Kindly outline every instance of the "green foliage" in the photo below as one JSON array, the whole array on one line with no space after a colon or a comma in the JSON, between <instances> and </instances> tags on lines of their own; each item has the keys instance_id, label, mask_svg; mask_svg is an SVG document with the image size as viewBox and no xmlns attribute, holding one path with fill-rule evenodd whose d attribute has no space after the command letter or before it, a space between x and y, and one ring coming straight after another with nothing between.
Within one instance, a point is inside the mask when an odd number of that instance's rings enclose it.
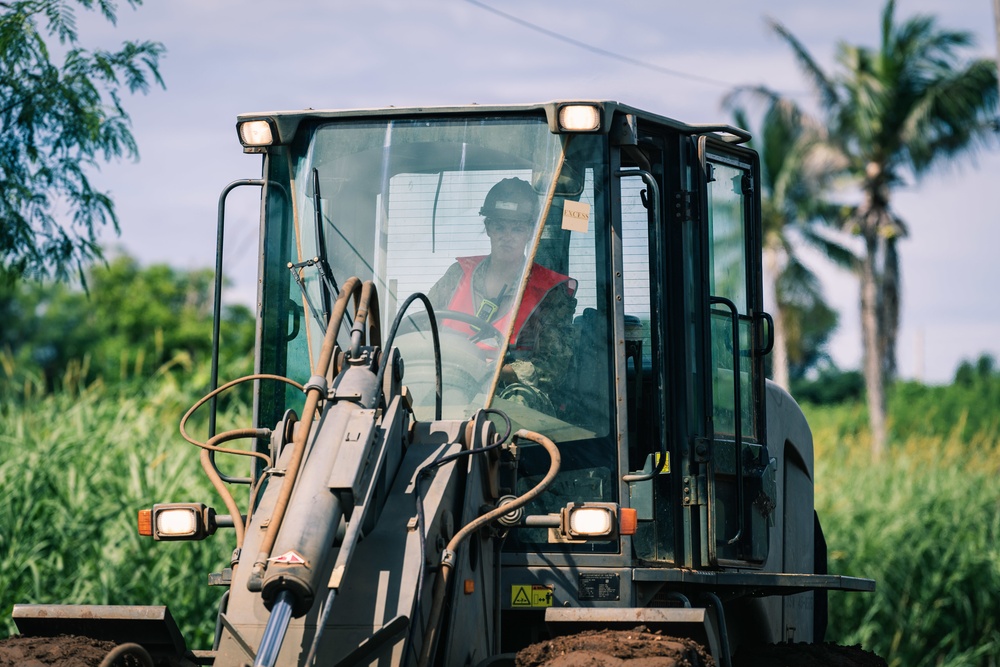
<instances>
[{"instance_id":1,"label":"green foliage","mask_svg":"<svg viewBox=\"0 0 1000 667\"><path fill-rule=\"evenodd\" d=\"M181 271L160 265L144 268L125 255L89 270L89 294L63 283L20 282L0 288L0 474L0 496L6 512L0 513L0 612L4 634L15 631L9 616L14 603L167 604L192 647L211 646L217 604L223 590L207 587L207 574L228 566L234 539L227 530L201 543L155 543L136 534L136 512L157 502L194 501L219 504L200 467L196 450L178 435L177 421L210 384L213 274L210 270ZM224 309L220 374L223 381L247 374L252 368L254 316L240 305ZM220 426L251 426L249 385L241 393L223 395ZM189 425L192 433L204 437L206 408Z\"/></svg>"},{"instance_id":2,"label":"green foliage","mask_svg":"<svg viewBox=\"0 0 1000 667\"><path fill-rule=\"evenodd\" d=\"M811 379L800 377L792 382L791 393L799 402L815 405L826 405L839 404L862 399L864 390L864 379L859 371L842 371L832 367L821 370L815 379Z\"/></svg>"},{"instance_id":3,"label":"green foliage","mask_svg":"<svg viewBox=\"0 0 1000 667\"><path fill-rule=\"evenodd\" d=\"M980 386L966 387L959 385L948 387L930 387L915 383L897 383L890 401L891 428L893 438L902 441L939 433L950 428L955 430L960 437L971 440L979 433L1000 431L1000 411L996 410L1000 402L1000 377Z\"/></svg>"},{"instance_id":4,"label":"green foliage","mask_svg":"<svg viewBox=\"0 0 1000 667\"><path fill-rule=\"evenodd\" d=\"M24 281L0 289L0 316L6 324L0 334L0 351L7 355L12 371L0 376L0 397L15 398L23 393L21 385L36 376L49 390L68 379L70 385L100 378L110 383L142 377L169 362L188 369L210 358L212 335L213 272L209 270L182 271L158 264L144 269L131 257L120 256L107 265L97 265L89 270L89 293L61 283L45 284ZM222 340L222 367L230 367L232 377L250 372L254 337L254 316L245 306L226 306L223 315Z\"/></svg>"},{"instance_id":5,"label":"green foliage","mask_svg":"<svg viewBox=\"0 0 1000 667\"><path fill-rule=\"evenodd\" d=\"M201 470L196 449L181 439L176 429L179 416L195 401L196 393L183 388L170 373L158 373L152 382L131 382L112 389L103 384L79 385L48 394L34 393L15 410L0 410L0 491L5 512L0 513L0 613L3 635L16 631L10 618L13 603L167 604L192 648L211 646L218 600L224 590L206 586L208 573L227 567L234 542L232 532L224 531L203 542L158 543L136 534L136 512L157 502L186 501L218 502ZM224 420L243 426L250 425L249 403L234 405Z\"/></svg>"},{"instance_id":6,"label":"green foliage","mask_svg":"<svg viewBox=\"0 0 1000 667\"><path fill-rule=\"evenodd\" d=\"M986 412L994 414L972 429L968 419L946 420L957 413L951 407L972 396L959 384L949 387L923 387L918 405L908 405L919 386L896 392L890 411L895 435L883 460L872 463L865 411L859 403L807 410L816 445L816 504L828 543L830 572L874 578L878 585L875 594L831 593L828 638L846 644L860 643L886 659L891 667L940 667L993 666L1000 660L1000 601L994 592L1000 589L1000 489L995 482L1000 468L1000 425L995 418L996 398Z\"/></svg>"},{"instance_id":7,"label":"green foliage","mask_svg":"<svg viewBox=\"0 0 1000 667\"><path fill-rule=\"evenodd\" d=\"M146 93L151 80L163 87L157 64L165 48L157 42L125 42L119 51L89 50L80 47L75 18L75 4L91 11L96 6L109 23L116 23L116 3L106 0L14 0L2 3L0 18L0 219L0 276L8 282L24 275L65 277L72 268L80 272L87 261L101 254L96 242L98 228L111 224L117 231L118 223L110 195L93 187L87 173L101 161L137 156L137 149L121 99L122 91ZM55 38L65 55L62 64L57 66L45 38ZM141 5L141 0L127 0L132 7Z\"/></svg>"}]
</instances>

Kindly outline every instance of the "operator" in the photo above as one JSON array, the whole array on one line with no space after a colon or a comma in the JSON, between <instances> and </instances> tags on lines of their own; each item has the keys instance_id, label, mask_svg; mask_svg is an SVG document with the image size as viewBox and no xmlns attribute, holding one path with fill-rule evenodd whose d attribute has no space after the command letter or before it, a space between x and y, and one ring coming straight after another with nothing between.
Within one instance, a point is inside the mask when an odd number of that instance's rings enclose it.
<instances>
[{"instance_id":1,"label":"operator","mask_svg":"<svg viewBox=\"0 0 1000 667\"><path fill-rule=\"evenodd\" d=\"M529 182L516 178L507 178L490 188L480 211L490 243L490 255L484 256L460 257L427 293L433 307L471 314L489 323L504 334L510 325L511 310L518 289L528 243L538 214L538 196ZM575 349L572 321L576 306L576 280L538 264L532 264L514 325L500 380L499 396L552 414L562 412L564 407L560 398L561 378L572 366ZM474 331L469 325L445 319L444 325L470 333Z\"/></svg>"}]
</instances>

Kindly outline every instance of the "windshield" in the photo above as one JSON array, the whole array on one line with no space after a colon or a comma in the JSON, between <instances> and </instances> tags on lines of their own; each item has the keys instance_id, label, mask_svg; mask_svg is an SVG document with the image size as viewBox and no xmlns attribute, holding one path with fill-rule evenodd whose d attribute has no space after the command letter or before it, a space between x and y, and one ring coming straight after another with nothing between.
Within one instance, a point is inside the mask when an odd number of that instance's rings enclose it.
<instances>
[{"instance_id":1,"label":"windshield","mask_svg":"<svg viewBox=\"0 0 1000 667\"><path fill-rule=\"evenodd\" d=\"M464 418L485 407L503 408L518 426L538 430L558 442L585 440L611 433L608 316L606 264L596 260L606 252L595 214L605 195L595 187L595 169L601 170L598 138L551 134L543 117L514 117L323 122L301 131L284 164L271 164L271 175L286 179L291 202L275 187L284 209L291 203L290 235L275 259L268 259L265 272L285 274L287 300L299 303L301 319L275 340L283 349L285 374L307 379L318 356L330 304L339 286L350 276L374 281L378 290L383 338L410 294L424 293L432 305L441 339L444 419ZM418 419L433 419L435 404L433 351L430 320L421 299L409 305L393 342L405 361L403 383L408 387ZM337 342L347 348L349 332L345 325Z\"/></svg>"}]
</instances>

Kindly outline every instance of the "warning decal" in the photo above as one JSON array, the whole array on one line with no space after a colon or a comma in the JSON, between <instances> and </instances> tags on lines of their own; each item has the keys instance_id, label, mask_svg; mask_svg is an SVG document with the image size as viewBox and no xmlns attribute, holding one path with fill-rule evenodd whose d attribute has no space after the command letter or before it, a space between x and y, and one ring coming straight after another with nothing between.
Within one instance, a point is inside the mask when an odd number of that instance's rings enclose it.
<instances>
[{"instance_id":1,"label":"warning decal","mask_svg":"<svg viewBox=\"0 0 1000 667\"><path fill-rule=\"evenodd\" d=\"M551 607L553 603L553 593L554 587L550 586L536 585L514 585L511 589L511 606L515 608L526 608Z\"/></svg>"},{"instance_id":2,"label":"warning decal","mask_svg":"<svg viewBox=\"0 0 1000 667\"><path fill-rule=\"evenodd\" d=\"M269 558L268 561L279 564L298 565L303 565L307 563L301 555L294 551L288 551L286 553L276 557Z\"/></svg>"}]
</instances>

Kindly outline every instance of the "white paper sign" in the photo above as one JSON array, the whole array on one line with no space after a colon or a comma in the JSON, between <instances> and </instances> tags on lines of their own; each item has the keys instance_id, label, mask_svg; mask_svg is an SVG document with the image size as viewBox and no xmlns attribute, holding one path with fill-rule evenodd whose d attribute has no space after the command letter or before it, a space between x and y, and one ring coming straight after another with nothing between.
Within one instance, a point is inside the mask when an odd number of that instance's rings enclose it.
<instances>
[{"instance_id":1,"label":"white paper sign","mask_svg":"<svg viewBox=\"0 0 1000 667\"><path fill-rule=\"evenodd\" d=\"M564 205L562 221L562 229L578 232L586 233L589 231L590 205L586 203L569 200L565 200Z\"/></svg>"}]
</instances>

